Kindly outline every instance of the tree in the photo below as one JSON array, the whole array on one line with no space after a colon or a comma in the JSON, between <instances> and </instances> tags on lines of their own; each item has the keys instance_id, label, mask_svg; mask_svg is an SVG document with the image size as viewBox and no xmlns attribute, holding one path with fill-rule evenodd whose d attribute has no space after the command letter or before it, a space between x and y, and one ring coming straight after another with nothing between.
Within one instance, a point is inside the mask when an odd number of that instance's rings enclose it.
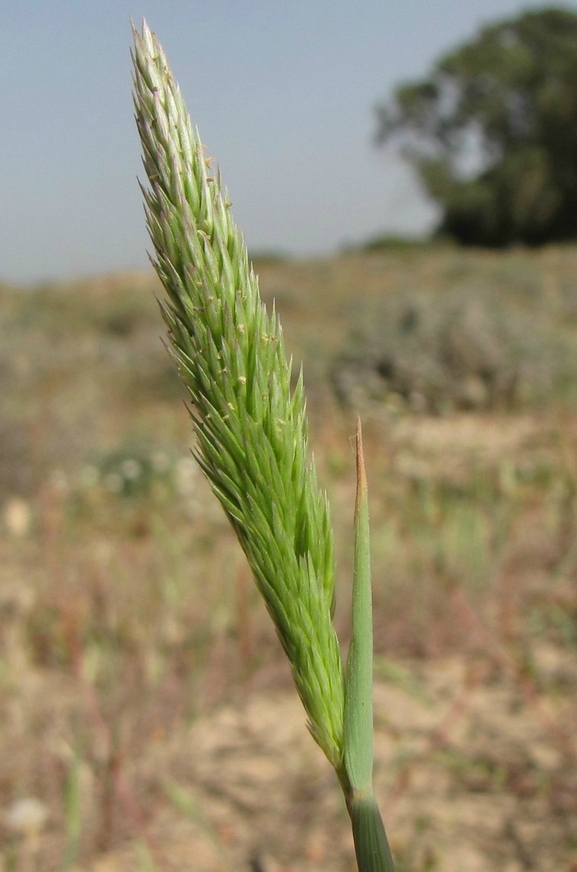
<instances>
[{"instance_id":1,"label":"tree","mask_svg":"<svg viewBox=\"0 0 577 872\"><path fill-rule=\"evenodd\" d=\"M452 236L461 243L494 246L522 243L532 245L577 238L577 14L564 9L553 8L532 12L483 28L474 39L437 61L428 79L399 85L391 102L377 107L378 123L377 143L400 142L403 152L416 169L427 193L443 210L438 232Z\"/></svg>"}]
</instances>

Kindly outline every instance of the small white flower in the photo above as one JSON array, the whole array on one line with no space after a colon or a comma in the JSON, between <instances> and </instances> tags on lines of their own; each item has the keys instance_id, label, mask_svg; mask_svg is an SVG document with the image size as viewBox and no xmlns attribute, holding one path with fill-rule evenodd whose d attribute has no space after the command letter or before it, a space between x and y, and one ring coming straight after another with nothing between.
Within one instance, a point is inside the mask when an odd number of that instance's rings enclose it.
<instances>
[{"instance_id":1,"label":"small white flower","mask_svg":"<svg viewBox=\"0 0 577 872\"><path fill-rule=\"evenodd\" d=\"M125 479L131 481L137 479L142 473L142 465L138 460L130 458L123 461L120 466L121 473Z\"/></svg>"},{"instance_id":2,"label":"small white flower","mask_svg":"<svg viewBox=\"0 0 577 872\"><path fill-rule=\"evenodd\" d=\"M40 831L45 824L48 817L48 807L42 802L35 798L26 798L15 801L9 808L4 817L6 825L11 829L17 832L23 833Z\"/></svg>"},{"instance_id":3,"label":"small white flower","mask_svg":"<svg viewBox=\"0 0 577 872\"><path fill-rule=\"evenodd\" d=\"M30 529L32 522L32 511L28 503L19 497L12 497L6 502L3 515L4 524L9 534L15 537L22 537L26 536Z\"/></svg>"}]
</instances>

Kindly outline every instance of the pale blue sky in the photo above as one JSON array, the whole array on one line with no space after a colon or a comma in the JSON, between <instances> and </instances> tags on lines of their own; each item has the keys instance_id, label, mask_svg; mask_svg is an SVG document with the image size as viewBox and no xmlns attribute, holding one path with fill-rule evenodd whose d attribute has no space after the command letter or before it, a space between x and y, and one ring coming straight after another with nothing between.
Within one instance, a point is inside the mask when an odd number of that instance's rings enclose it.
<instances>
[{"instance_id":1,"label":"pale blue sky","mask_svg":"<svg viewBox=\"0 0 577 872\"><path fill-rule=\"evenodd\" d=\"M373 106L401 80L422 76L438 56L473 34L479 25L545 4L497 0L363 0L357 4L343 0L54 0L1 0L0 59L2 126L0 137L0 281L35 281L68 278L146 265L147 242L136 176L142 175L130 95L130 15L139 23L144 15L161 41L209 152L216 156L233 203L233 211L251 250L281 250L298 255L329 253L384 231L419 232L432 220L432 211L420 198L406 170L389 155L375 150L371 141L375 129Z\"/></svg>"}]
</instances>

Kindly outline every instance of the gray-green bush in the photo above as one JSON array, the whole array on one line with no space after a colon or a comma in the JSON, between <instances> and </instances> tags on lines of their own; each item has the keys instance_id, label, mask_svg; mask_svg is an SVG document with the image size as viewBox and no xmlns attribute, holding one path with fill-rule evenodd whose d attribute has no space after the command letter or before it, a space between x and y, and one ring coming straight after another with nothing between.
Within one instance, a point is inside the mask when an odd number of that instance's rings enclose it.
<instances>
[{"instance_id":1,"label":"gray-green bush","mask_svg":"<svg viewBox=\"0 0 577 872\"><path fill-rule=\"evenodd\" d=\"M337 397L345 405L380 403L392 394L400 398L406 407L416 411L438 414L459 410L506 410L543 403L553 394L563 392L572 380L577 379L577 358L573 336L564 333L563 325L536 305L520 305L517 300L487 288L471 286L441 294L409 292L398 292L385 297L374 307L363 312L345 347L332 362L330 376Z\"/></svg>"}]
</instances>

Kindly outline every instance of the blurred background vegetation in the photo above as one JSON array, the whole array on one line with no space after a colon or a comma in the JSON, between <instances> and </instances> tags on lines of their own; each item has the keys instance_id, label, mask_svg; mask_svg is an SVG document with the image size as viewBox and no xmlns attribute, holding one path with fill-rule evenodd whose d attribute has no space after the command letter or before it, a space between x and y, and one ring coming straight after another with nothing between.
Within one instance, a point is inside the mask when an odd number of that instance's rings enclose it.
<instances>
[{"instance_id":1,"label":"blurred background vegetation","mask_svg":"<svg viewBox=\"0 0 577 872\"><path fill-rule=\"evenodd\" d=\"M383 236L332 258L298 262L275 252L254 257L264 299L278 308L296 373L304 365L313 450L331 503L337 543L337 630L347 642L352 564L353 436L357 411L364 421L372 519L376 658L376 784L400 872L501 869L576 872L577 853L577 245L577 14L551 8L492 25L438 62L426 80L402 86L379 110L379 142L402 147L443 216L430 241ZM0 289L0 872L153 870L351 871L355 864L338 789L306 730L284 658L229 526L192 459L185 397L162 342L164 328L155 299L161 289L152 274L135 272L82 281Z\"/></svg>"},{"instance_id":2,"label":"blurred background vegetation","mask_svg":"<svg viewBox=\"0 0 577 872\"><path fill-rule=\"evenodd\" d=\"M354 860L336 791L308 736L274 632L253 588L235 538L192 460L186 403L165 350L153 276L130 274L71 284L0 290L0 376L3 408L0 447L0 632L2 856L5 869L248 869L254 853L264 869L352 869ZM349 617L354 469L351 441L357 408L365 421L372 515L377 657L377 781L401 870L446 869L463 855L487 868L500 857L521 870L525 853L542 869L571 869L575 851L577 755L573 735L577 681L577 359L577 248L561 247L499 253L419 245L392 247L306 263L267 257L256 261L265 300L278 306L296 371L304 363L313 444L322 483L329 490L338 549L338 629L346 642ZM290 769L275 724L280 711L301 768ZM300 840L277 826L279 809L295 823ZM462 822L471 814L484 815L479 839ZM496 814L473 810L487 802Z\"/></svg>"}]
</instances>

